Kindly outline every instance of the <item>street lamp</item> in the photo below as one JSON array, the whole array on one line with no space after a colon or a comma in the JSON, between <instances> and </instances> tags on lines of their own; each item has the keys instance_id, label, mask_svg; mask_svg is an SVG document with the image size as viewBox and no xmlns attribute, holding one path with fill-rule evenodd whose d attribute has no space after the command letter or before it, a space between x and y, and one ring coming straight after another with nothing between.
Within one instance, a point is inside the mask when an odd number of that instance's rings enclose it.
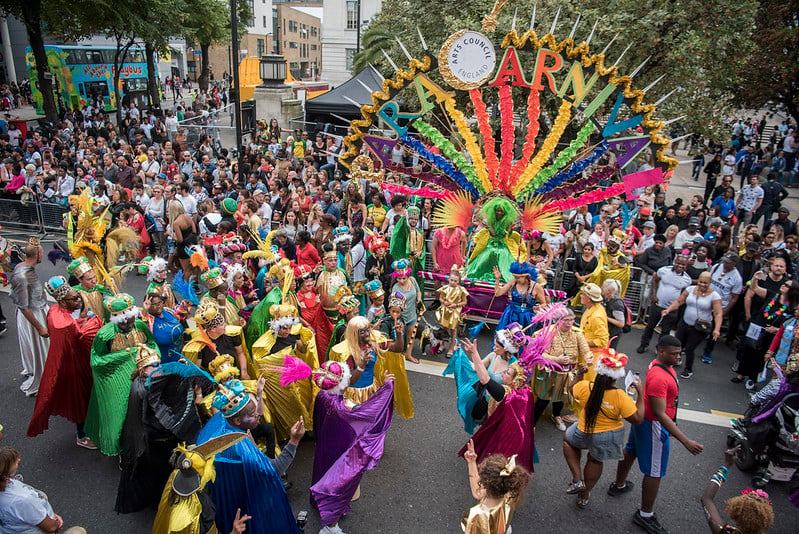
<instances>
[{"instance_id":1,"label":"street lamp","mask_svg":"<svg viewBox=\"0 0 799 534\"><path fill-rule=\"evenodd\" d=\"M281 55L275 54L261 56L259 68L260 78L263 80L262 87L280 87L284 86L287 72L287 67L285 58Z\"/></svg>"}]
</instances>

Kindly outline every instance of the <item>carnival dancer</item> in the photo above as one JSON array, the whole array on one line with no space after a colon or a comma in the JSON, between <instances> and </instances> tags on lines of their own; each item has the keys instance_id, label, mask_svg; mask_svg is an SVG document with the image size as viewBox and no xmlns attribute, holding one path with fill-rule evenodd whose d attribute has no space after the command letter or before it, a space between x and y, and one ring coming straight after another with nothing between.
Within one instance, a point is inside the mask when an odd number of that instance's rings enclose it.
<instances>
[{"instance_id":1,"label":"carnival dancer","mask_svg":"<svg viewBox=\"0 0 799 534\"><path fill-rule=\"evenodd\" d=\"M392 265L394 272L392 275L396 280L391 290L391 294L401 293L405 300L406 305L402 312L401 316L406 328L405 336L406 342L405 359L416 364L420 363L418 359L413 356L413 349L420 311L423 310L423 299L421 289L415 278L412 277L413 272L410 261L404 258L395 261Z\"/></svg>"},{"instance_id":2,"label":"carnival dancer","mask_svg":"<svg viewBox=\"0 0 799 534\"><path fill-rule=\"evenodd\" d=\"M269 276L275 285L255 307L250 316L248 323L245 337L248 349L252 350L253 344L265 333L270 330L269 323L273 317L270 312L275 305L286 304L299 308L299 302L294 291L295 287L294 280L294 270L289 260L283 258L272 266L269 271Z\"/></svg>"},{"instance_id":3,"label":"carnival dancer","mask_svg":"<svg viewBox=\"0 0 799 534\"><path fill-rule=\"evenodd\" d=\"M360 482L365 472L375 468L383 454L385 437L392 421L393 377L388 371L383 375L383 385L372 395L361 404L353 405L344 395L349 383L351 375L349 367L345 364L329 360L313 373L313 378L320 390L317 396L314 409L315 432L317 445L311 482L311 501L319 511L323 527L319 534L341 534L342 530L337 525L340 518L348 514L350 510L350 502L360 495Z\"/></svg>"},{"instance_id":4,"label":"carnival dancer","mask_svg":"<svg viewBox=\"0 0 799 534\"><path fill-rule=\"evenodd\" d=\"M563 455L572 474L572 481L567 488L566 493L578 495L577 506L584 509L588 506L591 492L601 476L604 461L622 459L625 434L624 419L635 425L640 424L644 417L644 401L643 386L639 377L632 383L638 395L634 402L624 390L614 387L617 381L625 376L626 356L609 347L599 355L594 367L597 375L593 384L584 379L586 366L579 366L569 386L577 403L583 407L578 422L572 424L564 434L563 443ZM581 472L581 452L584 448L588 450L585 468Z\"/></svg>"},{"instance_id":5,"label":"carnival dancer","mask_svg":"<svg viewBox=\"0 0 799 534\"><path fill-rule=\"evenodd\" d=\"M511 531L510 524L515 510L521 502L524 490L531 475L524 467L516 464L516 454L508 458L502 455L493 455L486 458L478 465L478 456L474 448L474 443L470 439L464 457L468 467L470 487L473 497L481 502L468 510L461 521L461 527L464 532L472 534L504 534Z\"/></svg>"},{"instance_id":6,"label":"carnival dancer","mask_svg":"<svg viewBox=\"0 0 799 534\"><path fill-rule=\"evenodd\" d=\"M254 343L252 351L253 362L259 376L266 376L266 388L267 408L272 416L272 421L278 441L284 440L289 437L292 422L302 417L309 431L313 429L311 417L316 390L310 378L298 381L286 388L282 387L280 382L282 366L288 356L300 358L312 369L319 367L318 355L313 332L301 325L296 307L286 304L273 306L269 313L273 318L270 322L270 329Z\"/></svg>"},{"instance_id":7,"label":"carnival dancer","mask_svg":"<svg viewBox=\"0 0 799 534\"><path fill-rule=\"evenodd\" d=\"M388 252L388 243L381 234L375 234L366 238L366 244L367 248L371 254L366 261L366 276L371 280L378 280L387 294L390 290L393 282L391 275L392 271L391 266L393 264L394 258Z\"/></svg>"},{"instance_id":8,"label":"carnival dancer","mask_svg":"<svg viewBox=\"0 0 799 534\"><path fill-rule=\"evenodd\" d=\"M157 292L161 297L166 308L175 309L180 301L176 296L173 287L167 281L168 269L166 260L162 258L149 256L140 261L139 268L139 272L146 275L146 279L149 283L145 294L150 295Z\"/></svg>"},{"instance_id":9,"label":"carnival dancer","mask_svg":"<svg viewBox=\"0 0 799 534\"><path fill-rule=\"evenodd\" d=\"M337 267L346 271L346 259L349 253L352 236L347 226L338 226L333 231L333 239L337 253Z\"/></svg>"},{"instance_id":10,"label":"carnival dancer","mask_svg":"<svg viewBox=\"0 0 799 534\"><path fill-rule=\"evenodd\" d=\"M501 286L502 274L498 267L494 267L495 296L501 296L510 293L508 304L498 322L497 329L505 329L508 324L516 322L524 327L530 326L536 306L546 304L547 300L543 287L538 283L538 274L536 268L527 263L512 262L509 269L513 278Z\"/></svg>"},{"instance_id":11,"label":"carnival dancer","mask_svg":"<svg viewBox=\"0 0 799 534\"><path fill-rule=\"evenodd\" d=\"M386 315L385 300L385 293L382 285L379 280L371 280L364 286L369 297L370 305L367 311L366 316L374 326L380 324Z\"/></svg>"},{"instance_id":12,"label":"carnival dancer","mask_svg":"<svg viewBox=\"0 0 799 534\"><path fill-rule=\"evenodd\" d=\"M91 352L91 364L94 382L86 417L85 432L106 456L115 456L121 452L120 437L125 418L132 373L136 368L135 362L136 346L143 343L157 351L157 347L147 324L139 318L139 311L132 296L123 292L104 304L110 321L98 331L93 342Z\"/></svg>"},{"instance_id":13,"label":"carnival dancer","mask_svg":"<svg viewBox=\"0 0 799 534\"><path fill-rule=\"evenodd\" d=\"M93 382L89 355L93 339L102 325L100 317L96 315L89 318L74 318L72 313L82 308L80 297L63 276L57 276L50 279L45 285L46 292L57 301L51 306L47 315L47 330L51 333L49 349L35 406L27 432L27 437L35 437L47 430L50 417L56 415L62 416L77 426L76 445L93 450L97 448L85 434L83 429Z\"/></svg>"},{"instance_id":14,"label":"carnival dancer","mask_svg":"<svg viewBox=\"0 0 799 534\"><path fill-rule=\"evenodd\" d=\"M533 394L526 385L528 378L522 366L517 361L504 371L500 383L494 380L483 365L475 343L465 339L460 341L464 351L468 354L477 373L479 382L490 396L490 401L484 397L479 399L472 410L472 415L475 420L486 419L470 441L480 462L493 454L516 455L518 463L532 473L534 459ZM466 445L457 453L462 457L467 450Z\"/></svg>"},{"instance_id":15,"label":"carnival dancer","mask_svg":"<svg viewBox=\"0 0 799 534\"><path fill-rule=\"evenodd\" d=\"M334 325L328 347L326 351L325 360L329 359L330 351L333 346L343 341L348 323L354 317L358 315L359 303L355 297L351 293L348 287L341 287L336 298L336 306L339 316L338 322Z\"/></svg>"},{"instance_id":16,"label":"carnival dancer","mask_svg":"<svg viewBox=\"0 0 799 534\"><path fill-rule=\"evenodd\" d=\"M404 297L398 292L388 301L389 313L384 315L382 320L377 327L387 340L382 346L383 350L381 360L376 364L380 370L385 370L394 375L394 407L398 415L407 419L414 417L414 406L405 364L404 352L405 348L404 331L404 324L401 318L401 313L405 305Z\"/></svg>"},{"instance_id":17,"label":"carnival dancer","mask_svg":"<svg viewBox=\"0 0 799 534\"><path fill-rule=\"evenodd\" d=\"M316 287L320 297L322 306L332 326L338 321L339 314L336 308L337 303L335 298L340 288L349 284L344 270L338 267L338 254L334 245L325 242L322 247L322 254L323 268L317 278Z\"/></svg>"},{"instance_id":18,"label":"carnival dancer","mask_svg":"<svg viewBox=\"0 0 799 534\"><path fill-rule=\"evenodd\" d=\"M599 251L598 258L598 264L594 271L587 279L586 283L595 285L601 287L605 280L610 279L615 279L620 283L621 287L620 297L623 297L625 293L630 280L630 276L631 264L621 246L621 245L628 237L617 228L608 239L606 246ZM575 306L580 303L579 295L572 298L572 305Z\"/></svg>"},{"instance_id":19,"label":"carnival dancer","mask_svg":"<svg viewBox=\"0 0 799 534\"><path fill-rule=\"evenodd\" d=\"M291 463L296 452L296 448L305 431L304 423L300 419L291 429L290 440L281 452L274 465L257 447L251 439L244 439L222 452L217 453L215 463L216 477L210 488L216 508L215 520L219 532L230 532L238 511L252 517L248 526L248 532L255 534L300 534L280 477ZM256 401L238 380L230 380L216 395L213 407L220 411L208 421L198 436L197 445L201 446L213 438L234 433L246 432L258 424Z\"/></svg>"},{"instance_id":20,"label":"carnival dancer","mask_svg":"<svg viewBox=\"0 0 799 534\"><path fill-rule=\"evenodd\" d=\"M228 293L229 287L222 269L216 267L206 270L200 274L200 280L206 285L208 292L203 296L203 300L210 298L216 302L224 314L226 322L230 325L243 326L243 319L239 316L238 309L234 302L228 299Z\"/></svg>"},{"instance_id":21,"label":"carnival dancer","mask_svg":"<svg viewBox=\"0 0 799 534\"><path fill-rule=\"evenodd\" d=\"M436 311L436 318L441 326L449 331L450 335L449 345L447 351L447 359L452 357L457 339L457 330L461 320L461 312L467 301L468 293L461 283L465 268L453 263L449 272L448 284L436 289L439 297L440 306Z\"/></svg>"},{"instance_id":22,"label":"carnival dancer","mask_svg":"<svg viewBox=\"0 0 799 534\"><path fill-rule=\"evenodd\" d=\"M143 318L148 324L161 354L161 362L166 363L175 361L181 358L185 332L184 323L189 314L190 302L183 300L177 309L167 308L163 292L155 291L146 295L144 301L142 309L144 313Z\"/></svg>"},{"instance_id":23,"label":"carnival dancer","mask_svg":"<svg viewBox=\"0 0 799 534\"><path fill-rule=\"evenodd\" d=\"M453 373L456 382L458 411L462 418L465 430L468 434L473 434L476 426L483 423L487 414L488 399L486 397L487 387L480 381L476 366L473 366L469 354L460 348L454 352L453 356L442 374L446 376ZM493 349L480 363L480 367L487 371L489 377L496 383L502 383L503 376L511 365L517 362L517 355L524 341L524 335L519 325L510 325L510 329L496 330L494 340Z\"/></svg>"},{"instance_id":24,"label":"carnival dancer","mask_svg":"<svg viewBox=\"0 0 799 534\"><path fill-rule=\"evenodd\" d=\"M243 265L238 263L229 265L226 272L228 289L227 298L227 302L231 304L231 307L235 307L242 326L246 326L247 322L251 315L253 306L251 304L256 295L254 290L247 294L244 293L245 281L245 269Z\"/></svg>"},{"instance_id":25,"label":"carnival dancer","mask_svg":"<svg viewBox=\"0 0 799 534\"><path fill-rule=\"evenodd\" d=\"M433 263L433 270L440 274L445 275L451 272L453 266L463 266L465 261L467 238L465 231L459 227L443 227L436 230L433 234L433 238L431 244L431 252Z\"/></svg>"},{"instance_id":26,"label":"carnival dancer","mask_svg":"<svg viewBox=\"0 0 799 534\"><path fill-rule=\"evenodd\" d=\"M179 442L194 443L201 429L202 425L196 404L201 402L203 391L210 393L217 385L210 376L192 364L183 361L161 364L159 351L140 343L135 350L135 369L127 405L127 412L122 432L121 473L115 507L117 513L132 513L148 507L156 508L160 498L160 494L172 470L169 460L173 450Z\"/></svg>"},{"instance_id":27,"label":"carnival dancer","mask_svg":"<svg viewBox=\"0 0 799 534\"><path fill-rule=\"evenodd\" d=\"M390 252L395 261L402 259L407 260L417 286L421 289L419 294L423 295L423 280L419 277L418 273L425 270L426 253L424 233L419 229L420 211L417 206L409 206L406 211L406 215L400 218L394 229L390 242Z\"/></svg>"},{"instance_id":28,"label":"carnival dancer","mask_svg":"<svg viewBox=\"0 0 799 534\"><path fill-rule=\"evenodd\" d=\"M195 311L194 319L197 327L190 341L186 343L183 351L184 355L205 370L208 370L210 362L220 354L227 354L235 358L241 372L241 378L249 381L252 368L248 354L245 349L243 338L243 331L240 326L227 324L223 313L217 302L209 298L204 298Z\"/></svg>"},{"instance_id":29,"label":"carnival dancer","mask_svg":"<svg viewBox=\"0 0 799 534\"><path fill-rule=\"evenodd\" d=\"M496 280L493 273L495 266L499 269L501 276L501 281L506 282L511 278L510 265L521 257L521 238L519 233L512 230L513 223L519 218L519 210L516 204L507 198L499 196L487 200L480 211L480 216L484 219L486 226L477 232L473 238L473 248L468 261L466 277L470 279L490 282Z\"/></svg>"},{"instance_id":30,"label":"carnival dancer","mask_svg":"<svg viewBox=\"0 0 799 534\"><path fill-rule=\"evenodd\" d=\"M561 415L565 403L570 397L568 386L570 381L569 372L573 370L580 364L588 366L593 366L593 354L581 330L575 326L575 315L572 309L566 308L564 315L556 324L548 326L542 332L543 336L553 333L551 342L542 355L546 359L554 362L563 367L563 372L549 370L542 367L536 368L531 386L537 397L535 408L535 424L548 406L552 402L552 420L557 429L561 431L566 431L565 419ZM577 419L569 415L573 422Z\"/></svg>"},{"instance_id":31,"label":"carnival dancer","mask_svg":"<svg viewBox=\"0 0 799 534\"><path fill-rule=\"evenodd\" d=\"M98 277L87 258L83 257L79 257L72 261L67 267L67 272L78 280L78 285L74 287L83 301L80 310L80 316L84 318L91 316L93 314L98 316L102 323L106 323L106 316L103 303L113 295L104 285L98 284Z\"/></svg>"},{"instance_id":32,"label":"carnival dancer","mask_svg":"<svg viewBox=\"0 0 799 534\"><path fill-rule=\"evenodd\" d=\"M47 304L43 287L34 268L42 261L43 251L38 238L31 238L25 250L25 259L15 267L11 279L11 296L17 308L16 320L24 380L20 388L27 396L35 396L38 392L50 343L47 325Z\"/></svg>"},{"instance_id":33,"label":"carnival dancer","mask_svg":"<svg viewBox=\"0 0 799 534\"><path fill-rule=\"evenodd\" d=\"M332 326L328 320L321 305L321 299L316 289L315 273L306 265L301 265L295 269L295 276L298 287L296 292L296 296L300 312L300 319L305 327L313 329L316 337L317 347L328 347L332 333Z\"/></svg>"}]
</instances>

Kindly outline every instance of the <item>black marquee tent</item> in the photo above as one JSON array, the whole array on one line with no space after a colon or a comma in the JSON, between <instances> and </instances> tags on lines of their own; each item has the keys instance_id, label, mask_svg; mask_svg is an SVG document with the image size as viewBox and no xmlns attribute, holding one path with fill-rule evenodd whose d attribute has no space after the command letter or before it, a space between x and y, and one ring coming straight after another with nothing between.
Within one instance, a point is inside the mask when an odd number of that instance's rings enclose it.
<instances>
[{"instance_id":1,"label":"black marquee tent","mask_svg":"<svg viewBox=\"0 0 799 534\"><path fill-rule=\"evenodd\" d=\"M337 119L334 115L348 119L361 118L360 105L372 104L371 92L381 89L383 79L374 67L369 66L349 80L337 87L325 93L306 101L305 106L306 122L331 123L337 126L343 126L340 119ZM350 100L355 101L358 105L353 104Z\"/></svg>"}]
</instances>

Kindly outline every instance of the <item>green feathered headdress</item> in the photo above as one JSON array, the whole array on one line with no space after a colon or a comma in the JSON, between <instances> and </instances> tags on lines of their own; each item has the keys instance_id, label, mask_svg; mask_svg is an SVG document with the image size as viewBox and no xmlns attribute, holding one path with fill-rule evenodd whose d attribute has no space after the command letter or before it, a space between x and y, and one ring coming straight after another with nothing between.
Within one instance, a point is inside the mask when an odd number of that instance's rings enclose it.
<instances>
[{"instance_id":1,"label":"green feathered headdress","mask_svg":"<svg viewBox=\"0 0 799 534\"><path fill-rule=\"evenodd\" d=\"M486 221L488 227L493 229L495 235L498 234L506 235L512 224L519 216L519 209L515 202L500 196L491 199L484 204L480 214ZM503 212L503 216L498 218L495 211L499 207Z\"/></svg>"}]
</instances>

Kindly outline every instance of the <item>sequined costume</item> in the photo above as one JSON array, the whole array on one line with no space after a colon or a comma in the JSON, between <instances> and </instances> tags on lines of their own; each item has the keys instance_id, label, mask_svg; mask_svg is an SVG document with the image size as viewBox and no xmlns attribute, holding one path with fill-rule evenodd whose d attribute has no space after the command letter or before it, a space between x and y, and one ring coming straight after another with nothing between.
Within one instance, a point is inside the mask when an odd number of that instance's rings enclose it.
<instances>
[{"instance_id":1,"label":"sequined costume","mask_svg":"<svg viewBox=\"0 0 799 534\"><path fill-rule=\"evenodd\" d=\"M460 285L456 286L446 285L437 290L442 305L436 311L436 318L441 326L445 328L452 329L457 328L461 320L461 313L463 306L451 307L445 306L448 304L456 304L464 301L468 294L467 290Z\"/></svg>"}]
</instances>

